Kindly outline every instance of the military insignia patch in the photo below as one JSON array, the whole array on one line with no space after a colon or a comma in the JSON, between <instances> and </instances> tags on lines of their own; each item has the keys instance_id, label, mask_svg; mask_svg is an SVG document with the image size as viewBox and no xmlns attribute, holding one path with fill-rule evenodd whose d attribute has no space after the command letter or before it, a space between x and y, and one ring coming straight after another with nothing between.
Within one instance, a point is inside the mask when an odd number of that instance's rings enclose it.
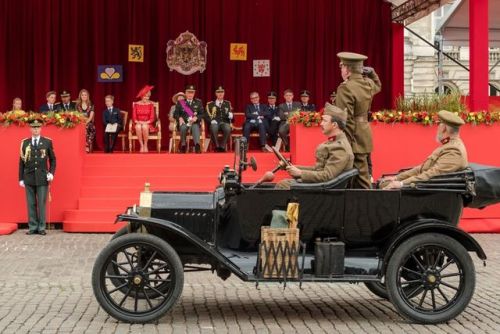
<instances>
[{"instance_id":1,"label":"military insignia patch","mask_svg":"<svg viewBox=\"0 0 500 334\"><path fill-rule=\"evenodd\" d=\"M182 33L174 40L168 41L166 51L167 56L166 61L170 71L174 70L184 75L189 75L198 71L202 74L206 68L207 56L207 43L203 41L199 41L196 36L188 31Z\"/></svg>"}]
</instances>

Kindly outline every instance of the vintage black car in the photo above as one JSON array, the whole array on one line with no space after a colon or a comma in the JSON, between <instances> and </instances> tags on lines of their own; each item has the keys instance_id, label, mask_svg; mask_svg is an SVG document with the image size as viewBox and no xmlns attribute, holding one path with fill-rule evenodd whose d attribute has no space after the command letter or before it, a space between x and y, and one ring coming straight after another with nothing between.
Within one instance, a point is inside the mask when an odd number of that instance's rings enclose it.
<instances>
[{"instance_id":1,"label":"vintage black car","mask_svg":"<svg viewBox=\"0 0 500 334\"><path fill-rule=\"evenodd\" d=\"M247 282L301 282L362 282L376 295L390 300L399 313L408 319L418 323L435 324L453 319L465 309L473 296L475 285L475 268L469 252L474 252L481 260L486 261L486 253L471 236L457 227L463 207L482 207L499 202L499 169L475 165L461 172L445 175L398 190L367 190L347 189L348 182L358 172L351 169L330 182L319 184L293 184L291 190L276 190L273 183L265 182L246 184L242 182L243 171L255 162L246 159L246 145L243 141L235 157L235 170L226 166L220 176L221 184L212 192L150 192L147 188L140 196L140 204L117 217L117 221L129 222L127 226L115 234L96 259L92 276L93 289L99 304L111 315L122 322L141 323L157 320L174 306L182 293L185 272L211 270L224 280L232 274ZM284 209L291 200L299 204L300 243L291 245L287 242L276 254L286 255L276 267L277 275L266 275L261 252L270 250L261 244L261 227L270 225L272 210ZM283 166L289 162L276 152ZM291 267L297 268L295 273L288 272Z\"/></svg>"}]
</instances>

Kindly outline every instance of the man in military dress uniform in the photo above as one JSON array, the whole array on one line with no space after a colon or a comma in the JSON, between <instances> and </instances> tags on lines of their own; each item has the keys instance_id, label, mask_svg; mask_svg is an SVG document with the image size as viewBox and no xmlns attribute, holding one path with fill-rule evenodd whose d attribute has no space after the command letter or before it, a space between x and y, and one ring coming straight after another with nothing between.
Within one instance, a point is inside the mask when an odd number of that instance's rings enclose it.
<instances>
[{"instance_id":1,"label":"man in military dress uniform","mask_svg":"<svg viewBox=\"0 0 500 334\"><path fill-rule=\"evenodd\" d=\"M279 126L281 122L278 106L276 105L277 95L275 91L270 91L267 96L268 100L268 106L267 104L268 112L267 122L268 126L267 132L271 140L273 146L276 145L277 140L278 136Z\"/></svg>"},{"instance_id":2,"label":"man in military dress uniform","mask_svg":"<svg viewBox=\"0 0 500 334\"><path fill-rule=\"evenodd\" d=\"M206 108L205 118L210 127L211 138L215 146L217 152L226 152L226 145L231 133L231 122L233 118L232 109L230 101L224 100L225 89L220 85L215 91L216 96L216 100L207 103ZM218 134L220 130L223 135L222 142L218 142Z\"/></svg>"},{"instance_id":3,"label":"man in military dress uniform","mask_svg":"<svg viewBox=\"0 0 500 334\"><path fill-rule=\"evenodd\" d=\"M56 159L52 142L49 138L40 136L42 123L38 120L35 120L30 123L32 136L23 140L21 144L19 166L19 182L20 186L25 188L27 201L29 224L29 230L27 234L35 234L46 235L46 204L49 182L53 181L56 165Z\"/></svg>"},{"instance_id":4,"label":"man in military dress uniform","mask_svg":"<svg viewBox=\"0 0 500 334\"><path fill-rule=\"evenodd\" d=\"M289 137L288 139L289 132L289 128L288 119L293 112L300 110L300 102L293 101L294 95L292 89L286 89L283 95L285 102L280 104L279 107L280 126L279 127L279 135L285 145L285 150L288 151L290 150L289 143Z\"/></svg>"},{"instance_id":5,"label":"man in military dress uniform","mask_svg":"<svg viewBox=\"0 0 500 334\"><path fill-rule=\"evenodd\" d=\"M380 186L385 189L396 189L415 182L422 181L426 181L435 176L458 171L465 169L468 165L466 148L459 136L459 127L465 123L460 117L453 113L448 111L443 110L438 113L440 121L437 131L436 139L441 143L440 147L436 148L433 152L422 164L401 173L395 176L385 178L381 181Z\"/></svg>"},{"instance_id":6,"label":"man in military dress uniform","mask_svg":"<svg viewBox=\"0 0 500 334\"><path fill-rule=\"evenodd\" d=\"M186 100L178 100L174 113L174 117L176 120L178 128L180 132L181 142L180 152L185 153L186 151L186 139L188 131L190 129L195 145L195 153L201 153L200 141L201 125L203 118L203 109L202 101L195 97L196 90L194 85L187 85L185 89Z\"/></svg>"},{"instance_id":7,"label":"man in military dress uniform","mask_svg":"<svg viewBox=\"0 0 500 334\"><path fill-rule=\"evenodd\" d=\"M368 156L371 152L373 147L371 130L368 120L368 113L371 107L373 96L381 91L381 83L375 71L371 68L363 68L363 62L367 57L359 54L347 52L342 52L337 55L340 59L341 74L344 82L339 85L335 102L338 107L342 109L346 109L348 114L346 129L346 134L348 139L351 144L354 155L354 168L359 169L359 175L353 180L352 188L362 188L367 189L371 188L371 182L368 167Z\"/></svg>"},{"instance_id":8,"label":"man in military dress uniform","mask_svg":"<svg viewBox=\"0 0 500 334\"><path fill-rule=\"evenodd\" d=\"M328 137L327 141L320 144L316 149L316 162L315 166L288 166L287 171L294 179L305 183L316 183L325 182L333 179L343 172L352 169L354 157L350 144L343 130L346 128L347 112L328 103L323 114L320 127L323 134ZM290 189L293 179L285 179L276 184L276 188L281 189Z\"/></svg>"},{"instance_id":9,"label":"man in military dress uniform","mask_svg":"<svg viewBox=\"0 0 500 334\"><path fill-rule=\"evenodd\" d=\"M300 96L301 101L300 106L300 111L312 112L316 111L316 107L315 104L313 104L309 103L310 97L310 92L306 90L302 90Z\"/></svg>"},{"instance_id":10,"label":"man in military dress uniform","mask_svg":"<svg viewBox=\"0 0 500 334\"><path fill-rule=\"evenodd\" d=\"M56 104L57 110L59 112L63 112L76 111L76 103L71 101L71 96L69 92L65 90L63 91L62 91L60 95L61 99L61 102Z\"/></svg>"}]
</instances>

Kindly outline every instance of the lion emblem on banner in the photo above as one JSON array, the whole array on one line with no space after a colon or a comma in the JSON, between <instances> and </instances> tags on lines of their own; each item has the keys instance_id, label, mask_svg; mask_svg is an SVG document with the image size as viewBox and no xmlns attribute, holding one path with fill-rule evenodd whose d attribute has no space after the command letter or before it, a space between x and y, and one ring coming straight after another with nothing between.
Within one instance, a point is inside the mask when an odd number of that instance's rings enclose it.
<instances>
[{"instance_id":1,"label":"lion emblem on banner","mask_svg":"<svg viewBox=\"0 0 500 334\"><path fill-rule=\"evenodd\" d=\"M167 56L166 62L171 72L174 70L184 75L189 75L198 71L202 74L206 68L207 56L207 43L203 41L201 43L196 36L187 30L186 32L182 33L174 40L168 40L166 52Z\"/></svg>"}]
</instances>

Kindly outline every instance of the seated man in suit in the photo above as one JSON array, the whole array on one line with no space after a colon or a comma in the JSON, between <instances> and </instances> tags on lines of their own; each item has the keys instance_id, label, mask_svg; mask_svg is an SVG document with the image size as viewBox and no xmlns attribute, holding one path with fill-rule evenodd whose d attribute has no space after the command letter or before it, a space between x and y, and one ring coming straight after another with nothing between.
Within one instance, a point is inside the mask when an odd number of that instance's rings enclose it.
<instances>
[{"instance_id":1,"label":"seated man in suit","mask_svg":"<svg viewBox=\"0 0 500 334\"><path fill-rule=\"evenodd\" d=\"M226 145L231 133L231 121L233 118L232 109L230 101L224 99L225 90L222 86L218 86L215 92L216 96L216 100L207 103L206 108L205 118L210 127L211 139L215 146L217 152L226 152ZM222 141L218 142L218 134L220 130L223 135Z\"/></svg>"},{"instance_id":2,"label":"seated man in suit","mask_svg":"<svg viewBox=\"0 0 500 334\"><path fill-rule=\"evenodd\" d=\"M57 105L55 104L56 98L56 92L54 91L50 91L46 93L46 97L47 103L40 106L39 108L39 112L44 113L53 112L57 111Z\"/></svg>"},{"instance_id":3,"label":"seated man in suit","mask_svg":"<svg viewBox=\"0 0 500 334\"><path fill-rule=\"evenodd\" d=\"M57 111L60 112L65 112L76 111L76 103L71 101L71 97L69 92L63 90L60 95L61 99L61 103L57 104Z\"/></svg>"},{"instance_id":4,"label":"seated man in suit","mask_svg":"<svg viewBox=\"0 0 500 334\"><path fill-rule=\"evenodd\" d=\"M351 146L344 132L347 120L347 111L332 105L328 103L322 116L322 121L320 127L322 132L328 139L316 148L316 162L315 166L287 166L286 171L295 179L287 179L281 181L276 184L276 188L281 189L289 189L294 180L297 180L306 183L315 183L326 182L335 178L343 172L353 168L354 157Z\"/></svg>"},{"instance_id":5,"label":"seated man in suit","mask_svg":"<svg viewBox=\"0 0 500 334\"><path fill-rule=\"evenodd\" d=\"M310 92L306 90L302 90L304 91L301 91L300 99L301 99L300 107L300 111L312 112L316 111L316 107L315 104L313 104L309 103L310 97Z\"/></svg>"},{"instance_id":6,"label":"seated man in suit","mask_svg":"<svg viewBox=\"0 0 500 334\"><path fill-rule=\"evenodd\" d=\"M259 141L261 148L262 152L267 152L267 149L265 149L266 141L266 134L267 124L268 110L266 106L260 103L260 98L258 92L251 92L250 97L251 103L246 106L245 114L246 118L243 129L243 134L248 143L250 138L250 134L252 130L257 130L259 133Z\"/></svg>"},{"instance_id":7,"label":"seated man in suit","mask_svg":"<svg viewBox=\"0 0 500 334\"><path fill-rule=\"evenodd\" d=\"M279 129L279 135L285 145L286 152L290 150L288 137L289 133L289 125L287 121L290 116L292 112L299 111L300 109L300 103L293 101L294 95L292 89L286 89L284 92L284 96L285 102L280 104L279 107L280 124Z\"/></svg>"},{"instance_id":8,"label":"seated man in suit","mask_svg":"<svg viewBox=\"0 0 500 334\"><path fill-rule=\"evenodd\" d=\"M384 189L397 189L415 182L422 181L426 181L435 176L458 171L465 169L468 165L466 148L459 136L459 127L465 123L459 116L449 111L442 110L438 112L440 123L437 129L437 134L436 138L442 145L434 150L433 152L422 164L401 173L395 176L387 177L381 180L380 187Z\"/></svg>"},{"instance_id":9,"label":"seated man in suit","mask_svg":"<svg viewBox=\"0 0 500 334\"><path fill-rule=\"evenodd\" d=\"M195 144L195 153L201 153L200 141L201 125L203 118L203 110L202 101L199 99L194 97L196 91L194 85L187 85L185 91L186 100L178 100L174 113L174 117L177 122L177 125L180 132L181 142L180 152L185 154L187 145L186 141L188 130L190 130Z\"/></svg>"},{"instance_id":10,"label":"seated man in suit","mask_svg":"<svg viewBox=\"0 0 500 334\"><path fill-rule=\"evenodd\" d=\"M106 108L103 112L103 124L105 133L104 134L104 153L113 153L114 147L118 133L123 129L122 125L123 121L121 113L119 109L113 106L114 102L114 95L107 95L105 98L105 102ZM116 124L116 131L106 130L108 124L112 125Z\"/></svg>"}]
</instances>

